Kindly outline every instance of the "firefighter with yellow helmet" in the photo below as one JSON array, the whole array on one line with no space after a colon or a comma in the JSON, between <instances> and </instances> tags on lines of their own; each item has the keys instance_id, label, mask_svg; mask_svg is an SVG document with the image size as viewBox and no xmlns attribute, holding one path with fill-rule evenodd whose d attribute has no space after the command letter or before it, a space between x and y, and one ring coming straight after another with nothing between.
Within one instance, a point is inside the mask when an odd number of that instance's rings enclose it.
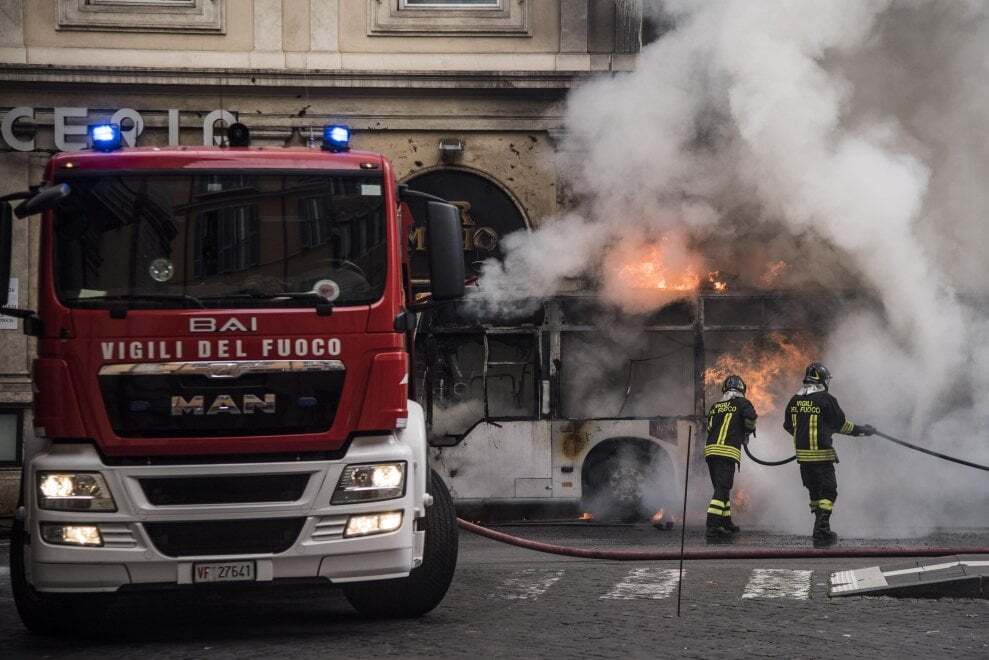
<instances>
[{"instance_id":1,"label":"firefighter with yellow helmet","mask_svg":"<svg viewBox=\"0 0 989 660\"><path fill-rule=\"evenodd\" d=\"M812 536L814 548L829 547L837 542L837 535L830 529L830 520L837 495L837 484L834 464L839 461L831 436L836 433L855 436L874 435L875 429L870 425L857 425L847 419L837 400L828 390L831 373L822 363L814 362L806 368L803 386L790 400L785 410L784 429L793 436L802 482L809 492L810 508L815 517Z\"/></svg>"},{"instance_id":2,"label":"firefighter with yellow helmet","mask_svg":"<svg viewBox=\"0 0 989 660\"><path fill-rule=\"evenodd\" d=\"M755 432L757 415L754 406L745 396L746 386L741 377L733 374L725 379L722 386L723 397L711 406L707 419L707 437L704 452L714 490L714 494L708 505L706 524L706 540L710 543L729 543L740 528L731 519L731 493L736 465L740 462L742 445L748 441L748 436Z\"/></svg>"}]
</instances>

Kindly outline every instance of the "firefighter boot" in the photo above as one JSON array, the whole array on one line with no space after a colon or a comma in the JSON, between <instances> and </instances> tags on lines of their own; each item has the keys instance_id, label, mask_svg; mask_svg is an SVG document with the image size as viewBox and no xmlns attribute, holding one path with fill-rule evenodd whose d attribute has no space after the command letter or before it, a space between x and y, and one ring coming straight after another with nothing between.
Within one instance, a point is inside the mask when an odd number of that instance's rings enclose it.
<instances>
[{"instance_id":1,"label":"firefighter boot","mask_svg":"<svg viewBox=\"0 0 989 660\"><path fill-rule=\"evenodd\" d=\"M724 525L723 522L724 518L719 515L708 514L707 518L705 538L707 543L712 544L718 544L731 543L733 535Z\"/></svg>"},{"instance_id":2,"label":"firefighter boot","mask_svg":"<svg viewBox=\"0 0 989 660\"><path fill-rule=\"evenodd\" d=\"M734 534L740 533L741 529L738 525L734 524L730 516L723 519L722 524L724 528Z\"/></svg>"},{"instance_id":3,"label":"firefighter boot","mask_svg":"<svg viewBox=\"0 0 989 660\"><path fill-rule=\"evenodd\" d=\"M813 533L813 546L816 548L824 548L832 546L837 542L838 538L837 534L830 530L830 522L831 511L818 510L815 514L815 521Z\"/></svg>"}]
</instances>

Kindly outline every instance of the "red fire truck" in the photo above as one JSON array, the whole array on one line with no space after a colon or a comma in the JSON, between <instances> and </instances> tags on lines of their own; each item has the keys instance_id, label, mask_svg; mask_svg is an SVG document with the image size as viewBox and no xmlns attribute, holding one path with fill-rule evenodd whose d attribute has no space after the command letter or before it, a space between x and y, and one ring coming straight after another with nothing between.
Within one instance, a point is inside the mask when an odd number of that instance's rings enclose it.
<instances>
[{"instance_id":1,"label":"red fire truck","mask_svg":"<svg viewBox=\"0 0 989 660\"><path fill-rule=\"evenodd\" d=\"M162 587L207 588L215 582L277 582L306 578L340 585L357 610L371 615L418 616L442 601L458 558L455 518L447 488L428 464L423 412L408 394L415 307L411 302L406 239L411 219L402 196L422 195L397 187L390 163L379 154L351 151L347 126L327 127L321 149L252 148L245 127L233 125L228 146L121 149L119 126L90 126L90 150L56 155L49 161L42 186L0 199L0 282L10 278L12 217L42 213L37 311L3 308L2 313L22 318L25 332L37 337L35 437L25 442L22 487L11 542L11 575L16 605L27 628L43 633L88 621L123 590ZM433 305L462 296L464 277L459 211L435 198L427 203Z\"/></svg>"}]
</instances>

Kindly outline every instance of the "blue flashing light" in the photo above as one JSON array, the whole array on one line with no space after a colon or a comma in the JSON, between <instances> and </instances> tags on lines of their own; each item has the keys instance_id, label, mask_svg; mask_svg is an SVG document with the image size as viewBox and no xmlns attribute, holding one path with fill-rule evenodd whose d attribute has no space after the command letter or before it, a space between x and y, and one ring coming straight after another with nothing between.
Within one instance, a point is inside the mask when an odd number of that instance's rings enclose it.
<instances>
[{"instance_id":1,"label":"blue flashing light","mask_svg":"<svg viewBox=\"0 0 989 660\"><path fill-rule=\"evenodd\" d=\"M103 151L113 151L122 148L122 138L120 126L117 124L96 124L88 126L88 133L91 147L96 150Z\"/></svg>"},{"instance_id":2,"label":"blue flashing light","mask_svg":"<svg viewBox=\"0 0 989 660\"><path fill-rule=\"evenodd\" d=\"M327 150L337 152L348 151L350 147L351 129L345 125L329 125L324 128L323 135L323 148Z\"/></svg>"}]
</instances>

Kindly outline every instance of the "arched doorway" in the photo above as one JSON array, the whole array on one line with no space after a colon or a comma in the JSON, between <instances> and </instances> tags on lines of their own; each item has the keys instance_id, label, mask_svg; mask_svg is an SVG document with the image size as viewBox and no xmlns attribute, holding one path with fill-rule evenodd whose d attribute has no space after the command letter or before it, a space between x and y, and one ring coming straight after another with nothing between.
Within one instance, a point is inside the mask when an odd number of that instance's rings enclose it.
<instances>
[{"instance_id":1,"label":"arched doorway","mask_svg":"<svg viewBox=\"0 0 989 660\"><path fill-rule=\"evenodd\" d=\"M409 178L405 181L411 189L435 195L448 200L460 208L464 235L464 258L468 273L472 272L476 264L492 257L501 258L500 242L502 237L515 231L528 228L528 222L519 204L498 182L475 171L464 168L443 167L423 172ZM413 281L422 284L428 282L427 248L424 223L425 215L425 202L415 201L409 204L416 222L410 237L411 270Z\"/></svg>"}]
</instances>

